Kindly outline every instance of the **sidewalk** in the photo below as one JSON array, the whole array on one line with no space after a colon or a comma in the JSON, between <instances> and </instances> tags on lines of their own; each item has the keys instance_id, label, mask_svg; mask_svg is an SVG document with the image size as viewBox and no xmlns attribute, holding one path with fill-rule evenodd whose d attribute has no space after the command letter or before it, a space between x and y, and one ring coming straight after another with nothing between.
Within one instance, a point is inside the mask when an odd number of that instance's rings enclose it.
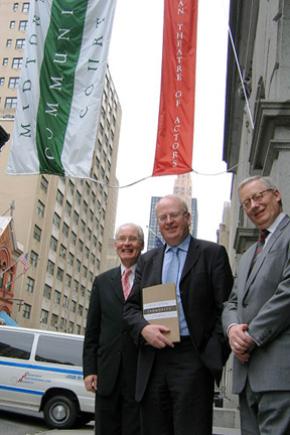
<instances>
[{"instance_id":1,"label":"sidewalk","mask_svg":"<svg viewBox=\"0 0 290 435\"><path fill-rule=\"evenodd\" d=\"M92 427L88 427L87 429L64 430L51 430L43 432L39 432L34 434L25 434L28 435L94 435L94 431ZM227 428L214 427L213 430L213 435L240 435L241 433L239 429Z\"/></svg>"}]
</instances>

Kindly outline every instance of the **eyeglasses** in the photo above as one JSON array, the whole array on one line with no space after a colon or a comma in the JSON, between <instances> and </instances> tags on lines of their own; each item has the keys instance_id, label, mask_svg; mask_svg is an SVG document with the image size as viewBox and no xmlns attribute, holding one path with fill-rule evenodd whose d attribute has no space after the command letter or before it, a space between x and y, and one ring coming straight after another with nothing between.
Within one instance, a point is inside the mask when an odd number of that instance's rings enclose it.
<instances>
[{"instance_id":1,"label":"eyeglasses","mask_svg":"<svg viewBox=\"0 0 290 435\"><path fill-rule=\"evenodd\" d=\"M130 242L128 243L137 242L139 240L138 237L134 236L121 236L116 239L117 244L118 243L123 243Z\"/></svg>"},{"instance_id":2,"label":"eyeglasses","mask_svg":"<svg viewBox=\"0 0 290 435\"><path fill-rule=\"evenodd\" d=\"M158 221L161 223L165 223L168 219L170 220L174 220L178 219L181 215L184 215L188 213L185 211L179 211L177 212L173 212L166 214L161 215L157 217Z\"/></svg>"},{"instance_id":3,"label":"eyeglasses","mask_svg":"<svg viewBox=\"0 0 290 435\"><path fill-rule=\"evenodd\" d=\"M274 191L274 189L273 188L269 188L259 192L258 192L254 194L242 202L242 205L245 210L246 210L250 209L252 200L253 201L256 202L258 202L262 201L263 198L265 193L270 191Z\"/></svg>"}]
</instances>

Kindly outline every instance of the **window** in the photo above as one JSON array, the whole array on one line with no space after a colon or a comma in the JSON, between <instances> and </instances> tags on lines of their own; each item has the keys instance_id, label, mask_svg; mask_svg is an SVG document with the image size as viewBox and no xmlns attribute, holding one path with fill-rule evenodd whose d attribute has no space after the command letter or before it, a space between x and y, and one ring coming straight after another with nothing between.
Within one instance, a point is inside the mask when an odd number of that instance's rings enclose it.
<instances>
[{"instance_id":1,"label":"window","mask_svg":"<svg viewBox=\"0 0 290 435\"><path fill-rule=\"evenodd\" d=\"M74 323L71 321L69 321L69 325L68 330L69 333L73 333L74 331Z\"/></svg>"},{"instance_id":2,"label":"window","mask_svg":"<svg viewBox=\"0 0 290 435\"><path fill-rule=\"evenodd\" d=\"M88 270L86 266L83 266L83 274L84 278L86 278L88 273Z\"/></svg>"},{"instance_id":3,"label":"window","mask_svg":"<svg viewBox=\"0 0 290 435\"><path fill-rule=\"evenodd\" d=\"M15 45L15 49L23 49L25 45L25 39L23 38L20 38L16 39Z\"/></svg>"},{"instance_id":4,"label":"window","mask_svg":"<svg viewBox=\"0 0 290 435\"><path fill-rule=\"evenodd\" d=\"M61 219L59 215L56 213L54 213L53 220L53 225L57 227L58 228L60 228Z\"/></svg>"},{"instance_id":5,"label":"window","mask_svg":"<svg viewBox=\"0 0 290 435\"><path fill-rule=\"evenodd\" d=\"M16 12L18 10L19 4L20 3L13 3L13 8L12 6L13 12Z\"/></svg>"},{"instance_id":6,"label":"window","mask_svg":"<svg viewBox=\"0 0 290 435\"><path fill-rule=\"evenodd\" d=\"M66 279L65 283L67 287L71 287L72 277L70 275L66 274Z\"/></svg>"},{"instance_id":7,"label":"window","mask_svg":"<svg viewBox=\"0 0 290 435\"><path fill-rule=\"evenodd\" d=\"M71 240L73 245L75 246L77 241L77 236L73 231L71 234Z\"/></svg>"},{"instance_id":8,"label":"window","mask_svg":"<svg viewBox=\"0 0 290 435\"><path fill-rule=\"evenodd\" d=\"M49 301L51 298L51 293L52 289L49 285L45 284L44 287L43 294L44 298L48 299Z\"/></svg>"},{"instance_id":9,"label":"window","mask_svg":"<svg viewBox=\"0 0 290 435\"><path fill-rule=\"evenodd\" d=\"M13 57L12 64L12 68L15 69L21 69L22 65L23 59L22 57L15 57L14 59Z\"/></svg>"},{"instance_id":10,"label":"window","mask_svg":"<svg viewBox=\"0 0 290 435\"><path fill-rule=\"evenodd\" d=\"M31 305L29 304L24 303L23 308L23 318L28 319L30 319L31 315Z\"/></svg>"},{"instance_id":11,"label":"window","mask_svg":"<svg viewBox=\"0 0 290 435\"><path fill-rule=\"evenodd\" d=\"M65 206L65 210L69 217L71 215L72 209L72 205L68 202L66 202Z\"/></svg>"},{"instance_id":12,"label":"window","mask_svg":"<svg viewBox=\"0 0 290 435\"><path fill-rule=\"evenodd\" d=\"M55 264L50 260L48 260L47 265L47 272L51 275L55 274L54 273Z\"/></svg>"},{"instance_id":13,"label":"window","mask_svg":"<svg viewBox=\"0 0 290 435\"><path fill-rule=\"evenodd\" d=\"M22 4L22 12L24 13L28 13L29 11L29 6L30 6L28 2L26 2Z\"/></svg>"},{"instance_id":14,"label":"window","mask_svg":"<svg viewBox=\"0 0 290 435\"><path fill-rule=\"evenodd\" d=\"M63 297L63 304L62 304L64 308L68 308L68 298L65 294Z\"/></svg>"},{"instance_id":15,"label":"window","mask_svg":"<svg viewBox=\"0 0 290 435\"><path fill-rule=\"evenodd\" d=\"M38 216L42 218L44 217L45 207L45 205L39 200L38 200L36 209L37 213Z\"/></svg>"},{"instance_id":16,"label":"window","mask_svg":"<svg viewBox=\"0 0 290 435\"><path fill-rule=\"evenodd\" d=\"M77 305L75 301L71 301L71 309L74 314L76 311L76 305Z\"/></svg>"},{"instance_id":17,"label":"window","mask_svg":"<svg viewBox=\"0 0 290 435\"><path fill-rule=\"evenodd\" d=\"M61 292L57 290L55 290L54 295L54 302L59 305L60 305L61 301Z\"/></svg>"},{"instance_id":18,"label":"window","mask_svg":"<svg viewBox=\"0 0 290 435\"><path fill-rule=\"evenodd\" d=\"M20 20L19 23L19 28L18 26L19 31L26 31L28 22L27 20Z\"/></svg>"},{"instance_id":19,"label":"window","mask_svg":"<svg viewBox=\"0 0 290 435\"><path fill-rule=\"evenodd\" d=\"M8 64L8 58L6 57L4 57L2 61L2 65L5 66L9 65Z\"/></svg>"},{"instance_id":20,"label":"window","mask_svg":"<svg viewBox=\"0 0 290 435\"><path fill-rule=\"evenodd\" d=\"M50 246L51 250L55 252L57 251L58 241L55 237L51 236L50 241Z\"/></svg>"},{"instance_id":21,"label":"window","mask_svg":"<svg viewBox=\"0 0 290 435\"><path fill-rule=\"evenodd\" d=\"M11 48L12 44L12 39L7 39L6 42L6 48Z\"/></svg>"},{"instance_id":22,"label":"window","mask_svg":"<svg viewBox=\"0 0 290 435\"><path fill-rule=\"evenodd\" d=\"M72 266L73 266L74 262L74 255L70 252L68 256L68 264Z\"/></svg>"},{"instance_id":23,"label":"window","mask_svg":"<svg viewBox=\"0 0 290 435\"><path fill-rule=\"evenodd\" d=\"M63 233L65 237L68 237L69 231L69 226L65 223L63 223L62 233Z\"/></svg>"},{"instance_id":24,"label":"window","mask_svg":"<svg viewBox=\"0 0 290 435\"><path fill-rule=\"evenodd\" d=\"M4 77L0 77L0 86L3 86L5 82L5 78Z\"/></svg>"},{"instance_id":25,"label":"window","mask_svg":"<svg viewBox=\"0 0 290 435\"><path fill-rule=\"evenodd\" d=\"M40 323L45 324L49 323L48 322L48 314L49 314L47 310L42 309L41 311L40 318Z\"/></svg>"},{"instance_id":26,"label":"window","mask_svg":"<svg viewBox=\"0 0 290 435\"><path fill-rule=\"evenodd\" d=\"M79 205L81 204L81 195L79 191L77 191L76 196L76 200Z\"/></svg>"},{"instance_id":27,"label":"window","mask_svg":"<svg viewBox=\"0 0 290 435\"><path fill-rule=\"evenodd\" d=\"M56 314L52 314L51 317L51 326L56 327L57 327L58 323L58 316Z\"/></svg>"},{"instance_id":28,"label":"window","mask_svg":"<svg viewBox=\"0 0 290 435\"><path fill-rule=\"evenodd\" d=\"M63 204L64 196L60 190L57 190L56 197L56 201L61 205Z\"/></svg>"},{"instance_id":29,"label":"window","mask_svg":"<svg viewBox=\"0 0 290 435\"><path fill-rule=\"evenodd\" d=\"M35 359L38 361L43 361L43 362L69 365L82 367L82 353L83 341L81 340L64 337L59 337L44 335L40 335L38 342ZM54 322L54 326L56 326L58 319L58 315ZM70 328L73 327L73 323L70 321Z\"/></svg>"},{"instance_id":30,"label":"window","mask_svg":"<svg viewBox=\"0 0 290 435\"><path fill-rule=\"evenodd\" d=\"M86 224L82 219L81 222L81 230L84 234L86 229Z\"/></svg>"},{"instance_id":31,"label":"window","mask_svg":"<svg viewBox=\"0 0 290 435\"><path fill-rule=\"evenodd\" d=\"M63 281L64 272L63 269L62 269L58 267L57 269L57 273L56 276L59 281Z\"/></svg>"},{"instance_id":32,"label":"window","mask_svg":"<svg viewBox=\"0 0 290 435\"><path fill-rule=\"evenodd\" d=\"M77 293L79 286L79 282L76 280L74 280L73 284L73 288Z\"/></svg>"},{"instance_id":33,"label":"window","mask_svg":"<svg viewBox=\"0 0 290 435\"><path fill-rule=\"evenodd\" d=\"M80 272L81 268L81 261L78 259L77 258L76 263L77 272Z\"/></svg>"},{"instance_id":34,"label":"window","mask_svg":"<svg viewBox=\"0 0 290 435\"><path fill-rule=\"evenodd\" d=\"M72 195L74 194L74 185L72 181L70 179L69 182L69 190Z\"/></svg>"},{"instance_id":35,"label":"window","mask_svg":"<svg viewBox=\"0 0 290 435\"><path fill-rule=\"evenodd\" d=\"M48 183L49 183L46 177L45 176L41 176L40 185L41 189L46 193L47 193L48 187Z\"/></svg>"},{"instance_id":36,"label":"window","mask_svg":"<svg viewBox=\"0 0 290 435\"><path fill-rule=\"evenodd\" d=\"M60 321L60 329L63 331L66 329L67 321L66 319L62 317Z\"/></svg>"},{"instance_id":37,"label":"window","mask_svg":"<svg viewBox=\"0 0 290 435\"><path fill-rule=\"evenodd\" d=\"M67 248L62 244L61 243L59 254L61 258L65 259L66 257Z\"/></svg>"},{"instance_id":38,"label":"window","mask_svg":"<svg viewBox=\"0 0 290 435\"><path fill-rule=\"evenodd\" d=\"M0 338L0 355L6 357L13 358L17 358L27 360L29 360L33 342L34 340L34 335L30 333L21 332L17 333L15 332L2 330Z\"/></svg>"},{"instance_id":39,"label":"window","mask_svg":"<svg viewBox=\"0 0 290 435\"><path fill-rule=\"evenodd\" d=\"M83 314L83 306L79 304L78 307L78 313L81 317Z\"/></svg>"},{"instance_id":40,"label":"window","mask_svg":"<svg viewBox=\"0 0 290 435\"><path fill-rule=\"evenodd\" d=\"M74 210L73 216L73 220L77 225L79 221L79 214L75 211Z\"/></svg>"},{"instance_id":41,"label":"window","mask_svg":"<svg viewBox=\"0 0 290 435\"><path fill-rule=\"evenodd\" d=\"M36 268L38 263L38 257L39 257L37 253L33 251L31 251L30 256L30 262L33 267Z\"/></svg>"},{"instance_id":42,"label":"window","mask_svg":"<svg viewBox=\"0 0 290 435\"><path fill-rule=\"evenodd\" d=\"M35 280L30 277L28 277L27 280L26 288L27 292L32 293L33 293L34 290Z\"/></svg>"},{"instance_id":43,"label":"window","mask_svg":"<svg viewBox=\"0 0 290 435\"><path fill-rule=\"evenodd\" d=\"M35 240L37 240L39 243L41 239L41 229L36 225L35 224L34 229L33 236Z\"/></svg>"},{"instance_id":44,"label":"window","mask_svg":"<svg viewBox=\"0 0 290 435\"><path fill-rule=\"evenodd\" d=\"M8 84L8 88L13 89L17 88L17 87L19 83L19 77L10 77L9 80Z\"/></svg>"},{"instance_id":45,"label":"window","mask_svg":"<svg viewBox=\"0 0 290 435\"><path fill-rule=\"evenodd\" d=\"M79 251L82 252L83 252L84 244L85 243L81 240L79 240L78 245Z\"/></svg>"},{"instance_id":46,"label":"window","mask_svg":"<svg viewBox=\"0 0 290 435\"><path fill-rule=\"evenodd\" d=\"M7 109L15 109L17 105L17 97L6 97L4 107Z\"/></svg>"},{"instance_id":47,"label":"window","mask_svg":"<svg viewBox=\"0 0 290 435\"><path fill-rule=\"evenodd\" d=\"M14 29L15 27L16 22L13 20L11 22L10 20L9 27L10 29Z\"/></svg>"}]
</instances>

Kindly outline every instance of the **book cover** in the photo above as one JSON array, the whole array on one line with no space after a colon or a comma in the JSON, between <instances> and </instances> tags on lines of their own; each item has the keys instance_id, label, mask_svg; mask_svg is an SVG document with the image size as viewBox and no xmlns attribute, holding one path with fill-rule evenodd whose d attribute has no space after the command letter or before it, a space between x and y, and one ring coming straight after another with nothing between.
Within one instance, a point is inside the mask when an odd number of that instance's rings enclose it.
<instances>
[{"instance_id":1,"label":"book cover","mask_svg":"<svg viewBox=\"0 0 290 435\"><path fill-rule=\"evenodd\" d=\"M167 327L171 330L167 335L172 342L179 342L180 338L179 323L177 306L176 291L175 285L172 283L167 283L143 288L142 292L143 300L143 316L150 324L160 324Z\"/></svg>"}]
</instances>

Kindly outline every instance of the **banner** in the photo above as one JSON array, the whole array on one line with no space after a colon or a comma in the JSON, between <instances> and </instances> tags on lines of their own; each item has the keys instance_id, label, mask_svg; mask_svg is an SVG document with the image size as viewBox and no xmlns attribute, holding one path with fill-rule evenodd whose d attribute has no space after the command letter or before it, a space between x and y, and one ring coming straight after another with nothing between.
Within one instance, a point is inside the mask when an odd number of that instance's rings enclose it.
<instances>
[{"instance_id":1,"label":"banner","mask_svg":"<svg viewBox=\"0 0 290 435\"><path fill-rule=\"evenodd\" d=\"M196 49L197 41L197 0L164 0L164 19L161 87L158 126L153 176L175 174L180 174L192 171L192 159L195 91Z\"/></svg>"},{"instance_id":2,"label":"banner","mask_svg":"<svg viewBox=\"0 0 290 435\"><path fill-rule=\"evenodd\" d=\"M81 177L89 177L90 173L102 98L104 80L107 66L107 57L116 3L116 0L33 0L30 4L30 16L21 76L18 92L17 106L13 136L7 171L10 174L20 174L43 173Z\"/></svg>"}]
</instances>

